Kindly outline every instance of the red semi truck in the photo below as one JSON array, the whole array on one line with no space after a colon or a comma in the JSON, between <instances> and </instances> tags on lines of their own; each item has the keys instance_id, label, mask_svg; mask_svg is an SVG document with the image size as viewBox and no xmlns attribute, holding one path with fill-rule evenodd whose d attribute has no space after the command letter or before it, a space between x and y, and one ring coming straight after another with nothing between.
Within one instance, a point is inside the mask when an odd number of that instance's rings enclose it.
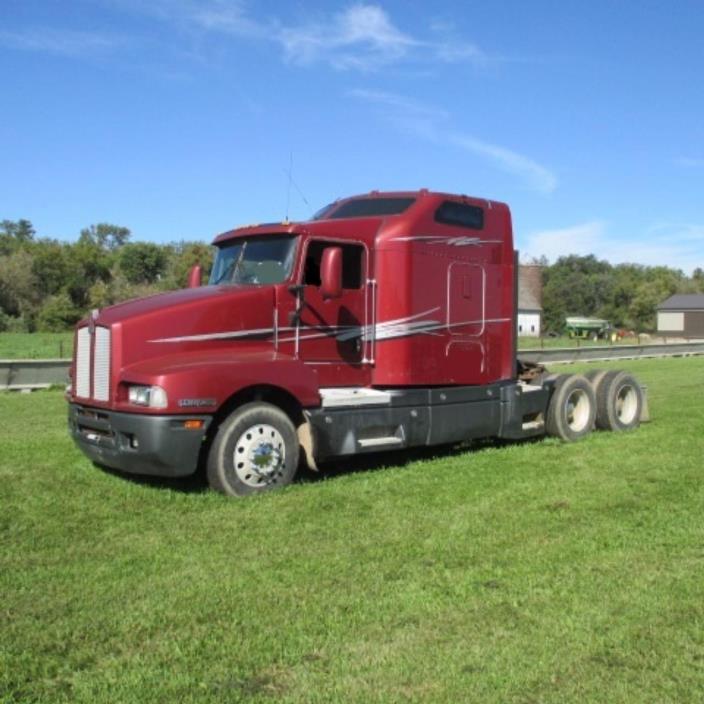
<instances>
[{"instance_id":1,"label":"red semi truck","mask_svg":"<svg viewBox=\"0 0 704 704\"><path fill-rule=\"evenodd\" d=\"M126 472L166 476L185 476L205 465L210 486L229 495L247 495L290 483L302 461L313 467L333 458L392 449L453 443L483 437L518 439L547 434L574 441L598 427L621 431L639 424L644 402L642 389L631 375L619 372L551 376L521 364L516 355L516 264L509 207L494 201L420 190L415 192L371 193L334 202L307 222L267 224L237 228L215 238L216 256L208 284L201 287L198 272L192 272L189 288L110 306L77 324L69 399L69 429L80 448L96 463Z\"/></svg>"}]
</instances>

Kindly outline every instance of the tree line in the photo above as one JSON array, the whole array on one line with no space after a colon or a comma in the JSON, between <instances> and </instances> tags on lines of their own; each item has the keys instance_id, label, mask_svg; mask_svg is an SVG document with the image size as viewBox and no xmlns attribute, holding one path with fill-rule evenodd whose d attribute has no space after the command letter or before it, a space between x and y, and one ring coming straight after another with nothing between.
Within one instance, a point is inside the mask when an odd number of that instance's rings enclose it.
<instances>
[{"instance_id":1,"label":"tree line","mask_svg":"<svg viewBox=\"0 0 704 704\"><path fill-rule=\"evenodd\" d=\"M656 309L658 304L677 293L704 293L704 271L698 267L690 277L680 270L662 266L646 266L635 264L623 264L613 265L592 255L584 256L571 255L562 257L551 265L544 259L533 262L542 266L543 291L543 327L546 332L563 332L567 316L586 316L606 319L616 327L641 332L655 331L656 326Z\"/></svg>"},{"instance_id":2,"label":"tree line","mask_svg":"<svg viewBox=\"0 0 704 704\"><path fill-rule=\"evenodd\" d=\"M0 332L62 331L70 328L91 310L129 299L186 286L189 268L199 262L207 275L212 263L212 249L203 242L183 241L160 245L148 242L132 242L129 228L105 223L96 224L81 230L76 241L69 243L38 236L29 220L5 220L0 223ZM672 294L704 292L704 271L698 267L690 277L679 270L663 266L648 267L635 264L612 265L593 256L573 255L559 258L553 265L544 259L532 262L542 266L543 290L543 327L545 331L563 332L565 317L572 315L607 318L613 325L641 332L655 329L656 306Z\"/></svg>"},{"instance_id":3,"label":"tree line","mask_svg":"<svg viewBox=\"0 0 704 704\"><path fill-rule=\"evenodd\" d=\"M129 299L183 287L186 283L189 269L196 263L200 263L207 274L212 262L211 248L204 243L183 241L161 245L148 242L132 242L129 228L104 223L96 224L81 230L76 241L69 243L50 238L39 237L29 220L5 220L0 223L0 332L62 331L70 328L91 310Z\"/></svg>"}]
</instances>

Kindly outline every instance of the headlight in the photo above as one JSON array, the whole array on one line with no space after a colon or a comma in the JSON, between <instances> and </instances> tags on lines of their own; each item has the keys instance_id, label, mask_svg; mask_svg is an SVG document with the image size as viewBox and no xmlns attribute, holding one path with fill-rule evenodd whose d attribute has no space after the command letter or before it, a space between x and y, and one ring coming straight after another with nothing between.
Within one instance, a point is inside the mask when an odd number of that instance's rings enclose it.
<instances>
[{"instance_id":1,"label":"headlight","mask_svg":"<svg viewBox=\"0 0 704 704\"><path fill-rule=\"evenodd\" d=\"M145 386L131 385L128 390L128 399L130 403L153 408L166 408L168 404L168 400L167 395L164 389L158 386Z\"/></svg>"}]
</instances>

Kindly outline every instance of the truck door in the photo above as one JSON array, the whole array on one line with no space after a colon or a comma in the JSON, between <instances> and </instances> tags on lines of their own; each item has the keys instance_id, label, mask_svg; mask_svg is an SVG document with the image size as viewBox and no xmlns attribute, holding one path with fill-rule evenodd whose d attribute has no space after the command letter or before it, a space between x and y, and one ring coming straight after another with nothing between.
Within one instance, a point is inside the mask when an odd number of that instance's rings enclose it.
<instances>
[{"instance_id":1,"label":"truck door","mask_svg":"<svg viewBox=\"0 0 704 704\"><path fill-rule=\"evenodd\" d=\"M455 383L476 383L477 375L485 373L486 369L485 329L486 325L486 272L483 266L454 260L448 267L447 300L447 317L446 372Z\"/></svg>"},{"instance_id":2,"label":"truck door","mask_svg":"<svg viewBox=\"0 0 704 704\"><path fill-rule=\"evenodd\" d=\"M300 357L306 362L323 363L327 362L357 364L361 362L364 345L362 335L366 325L364 286L366 275L366 248L361 244L311 239L307 244L302 275L303 292L305 304L300 317L299 340ZM341 248L343 253L342 297L325 300L320 291L320 268L322 256L325 249L332 246Z\"/></svg>"},{"instance_id":3,"label":"truck door","mask_svg":"<svg viewBox=\"0 0 704 704\"><path fill-rule=\"evenodd\" d=\"M475 338L483 333L485 322L485 298L486 278L484 268L480 265L457 261L453 261L448 268L447 324L451 339Z\"/></svg>"}]
</instances>

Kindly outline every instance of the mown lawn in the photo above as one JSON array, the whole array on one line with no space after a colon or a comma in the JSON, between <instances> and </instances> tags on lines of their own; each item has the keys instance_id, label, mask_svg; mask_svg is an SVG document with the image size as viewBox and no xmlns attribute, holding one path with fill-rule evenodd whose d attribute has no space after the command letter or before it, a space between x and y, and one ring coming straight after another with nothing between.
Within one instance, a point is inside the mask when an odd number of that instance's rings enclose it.
<instances>
[{"instance_id":1,"label":"mown lawn","mask_svg":"<svg viewBox=\"0 0 704 704\"><path fill-rule=\"evenodd\" d=\"M51 333L13 333L1 332L0 337L0 359L37 359L68 358L72 357L73 332Z\"/></svg>"},{"instance_id":2,"label":"mown lawn","mask_svg":"<svg viewBox=\"0 0 704 704\"><path fill-rule=\"evenodd\" d=\"M323 481L304 481L278 493L237 502L203 490L198 482L167 484L136 482L96 469L73 447L66 434L61 393L0 394L0 701L7 702L550 702L702 702L704 691L704 358L628 362L649 388L653 422L626 436L600 433L572 446L551 440L432 455L389 456L387 468L359 466Z\"/></svg>"},{"instance_id":3,"label":"mown lawn","mask_svg":"<svg viewBox=\"0 0 704 704\"><path fill-rule=\"evenodd\" d=\"M535 337L521 336L518 337L518 349L564 348L583 347L647 344L651 342L667 342L667 339L655 336L647 335L642 335L635 337L626 337L612 343L608 340L601 340L593 341L589 339L571 338L568 336L550 337L546 336L539 338ZM676 341L682 341L681 339L677 339ZM673 338L671 342L676 340Z\"/></svg>"}]
</instances>

